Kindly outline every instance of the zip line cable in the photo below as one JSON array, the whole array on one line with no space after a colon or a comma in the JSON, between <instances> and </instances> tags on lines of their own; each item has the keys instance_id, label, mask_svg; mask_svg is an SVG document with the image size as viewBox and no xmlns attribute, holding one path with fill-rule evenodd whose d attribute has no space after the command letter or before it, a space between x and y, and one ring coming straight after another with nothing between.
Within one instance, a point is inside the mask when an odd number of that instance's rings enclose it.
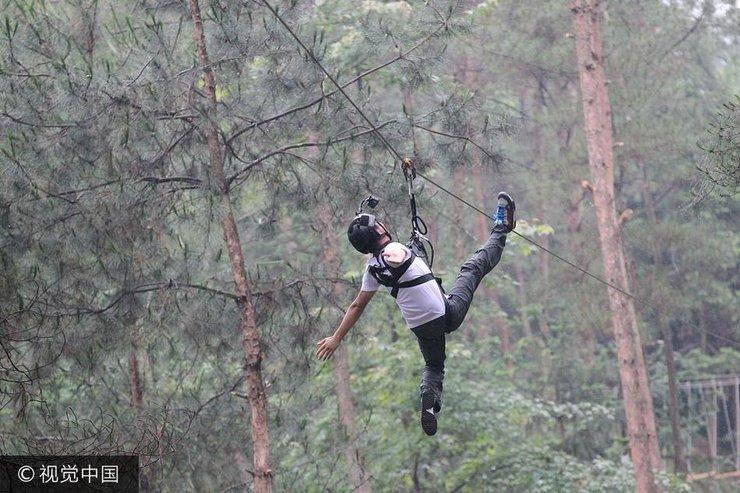
<instances>
[{"instance_id":1,"label":"zip line cable","mask_svg":"<svg viewBox=\"0 0 740 493\"><path fill-rule=\"evenodd\" d=\"M337 89L357 111L370 126L386 147L400 162L403 158L400 153L394 148L390 144L354 101L349 96L335 79L324 67L318 60L313 53L303 42L278 13L266 0L261 0L264 5L270 10L276 19L280 22L296 41L311 59L329 79Z\"/></svg>"},{"instance_id":2,"label":"zip line cable","mask_svg":"<svg viewBox=\"0 0 740 493\"><path fill-rule=\"evenodd\" d=\"M305 52L313 62L321 70L344 97L367 123L382 142L390 154L400 162L404 161L403 157L385 138L380 131L352 99L291 28L267 0L258 0L268 8L273 15ZM662 313L658 308L603 278L583 268L571 261L563 257L532 239L512 229L511 232L538 248L598 282L617 291L640 305L648 308L657 313ZM417 175L447 194L488 218L495 221L494 217L479 208L420 172L416 171ZM711 335L740 349L740 342L725 337L705 329L700 328L692 323L687 323L702 332Z\"/></svg>"},{"instance_id":3,"label":"zip line cable","mask_svg":"<svg viewBox=\"0 0 740 493\"><path fill-rule=\"evenodd\" d=\"M610 282L592 273L544 246L532 239L512 229L511 232L538 248L595 280L617 291L633 300L640 305L650 309L657 313L661 313L661 310L649 303L640 299ZM443 186L435 182L417 171L416 174L457 200L461 202L490 219L496 221L493 217L487 213L456 194L448 190ZM736 341L699 327L689 322L684 322L702 332L709 334L734 346L740 349L740 343Z\"/></svg>"},{"instance_id":4,"label":"zip line cable","mask_svg":"<svg viewBox=\"0 0 740 493\"><path fill-rule=\"evenodd\" d=\"M358 106L341 87L296 34L272 6L265 0L260 0L272 13L276 18L285 28L308 55L311 59L322 71L339 90L348 101L371 127L387 148L392 155L402 161L403 157L384 137L380 131ZM518 236L524 239L532 244L592 278L641 303L645 303L624 290L602 278L593 274L570 261L560 256L531 239L515 231L512 231ZM482 210L416 170L416 174L452 197L456 199L490 219L495 220L492 216Z\"/></svg>"}]
</instances>

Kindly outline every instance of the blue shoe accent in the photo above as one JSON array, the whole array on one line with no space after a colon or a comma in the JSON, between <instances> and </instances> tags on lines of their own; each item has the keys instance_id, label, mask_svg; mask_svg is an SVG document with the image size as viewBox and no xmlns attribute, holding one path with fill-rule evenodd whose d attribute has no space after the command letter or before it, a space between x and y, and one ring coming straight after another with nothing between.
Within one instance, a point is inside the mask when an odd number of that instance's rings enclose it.
<instances>
[{"instance_id":1,"label":"blue shoe accent","mask_svg":"<svg viewBox=\"0 0 740 493\"><path fill-rule=\"evenodd\" d=\"M499 202L498 206L496 211L494 225L502 225L505 223L507 210L507 204Z\"/></svg>"},{"instance_id":2,"label":"blue shoe accent","mask_svg":"<svg viewBox=\"0 0 740 493\"><path fill-rule=\"evenodd\" d=\"M494 221L494 227L500 226L504 226L507 232L511 231L516 227L515 212L515 204L510 195L505 192L500 192L498 195L498 201Z\"/></svg>"}]
</instances>

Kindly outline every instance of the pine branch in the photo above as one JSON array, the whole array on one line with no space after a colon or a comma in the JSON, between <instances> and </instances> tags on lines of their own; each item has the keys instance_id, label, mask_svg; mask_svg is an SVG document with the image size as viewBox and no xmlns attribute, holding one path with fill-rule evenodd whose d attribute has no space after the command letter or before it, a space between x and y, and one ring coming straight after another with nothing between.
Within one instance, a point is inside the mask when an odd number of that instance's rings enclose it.
<instances>
[{"instance_id":1,"label":"pine branch","mask_svg":"<svg viewBox=\"0 0 740 493\"><path fill-rule=\"evenodd\" d=\"M276 155L283 154L290 150L299 148L327 146L353 139L372 133L398 120L392 119L377 125L374 129L370 129L344 137L335 139L331 139L324 141L310 141L287 145L263 155L250 162L243 160L233 149L233 147L229 146L230 153L239 161L247 165L245 167L228 177L226 181L229 188L231 188L231 184L253 168L257 166L267 159ZM338 134L344 134L350 130L344 130Z\"/></svg>"},{"instance_id":2,"label":"pine branch","mask_svg":"<svg viewBox=\"0 0 740 493\"><path fill-rule=\"evenodd\" d=\"M4 116L14 122L19 124L36 128L54 128L61 129L72 128L76 126L75 124L62 123L60 124L51 124L37 123L29 122L13 116L5 111L0 112L0 116Z\"/></svg>"},{"instance_id":3,"label":"pine branch","mask_svg":"<svg viewBox=\"0 0 740 493\"><path fill-rule=\"evenodd\" d=\"M227 146L231 144L235 139L247 132L261 126L303 110L307 109L340 92L340 88L325 93L309 102L284 111L265 119L251 124L234 132L226 141ZM358 75L340 86L343 89L384 68L398 61L402 60L411 53L416 50L439 33L445 26L439 26L439 27L421 39L410 48L394 57Z\"/></svg>"}]
</instances>

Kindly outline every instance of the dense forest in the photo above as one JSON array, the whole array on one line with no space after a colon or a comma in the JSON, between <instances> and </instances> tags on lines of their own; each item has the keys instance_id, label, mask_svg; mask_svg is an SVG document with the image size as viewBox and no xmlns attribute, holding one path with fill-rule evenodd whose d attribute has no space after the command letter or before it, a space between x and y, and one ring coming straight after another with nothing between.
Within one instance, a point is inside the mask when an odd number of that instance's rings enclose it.
<instances>
[{"instance_id":1,"label":"dense forest","mask_svg":"<svg viewBox=\"0 0 740 493\"><path fill-rule=\"evenodd\" d=\"M141 491L728 492L740 489L740 338L738 197L740 74L740 9L734 0L427 0L187 0L1 0L0 40L0 454L137 454ZM379 292L329 360L316 358L317 343L333 334L360 288L367 260L348 243L346 230L364 196L380 198L374 213L402 243L413 229L403 158L409 157L417 174L412 190L434 252L434 271L449 288L462 264L489 236L500 189L516 200L517 227L508 237L501 261L479 286L462 327L447 336L444 399L437 435L427 437L419 425L419 385L424 359L392 296Z\"/></svg>"}]
</instances>

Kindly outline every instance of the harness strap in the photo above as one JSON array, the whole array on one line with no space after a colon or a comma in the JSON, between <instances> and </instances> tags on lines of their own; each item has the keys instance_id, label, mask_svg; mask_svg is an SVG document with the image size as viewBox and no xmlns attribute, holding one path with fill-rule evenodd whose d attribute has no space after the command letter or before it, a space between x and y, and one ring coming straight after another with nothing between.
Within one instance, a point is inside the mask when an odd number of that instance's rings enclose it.
<instances>
[{"instance_id":1,"label":"harness strap","mask_svg":"<svg viewBox=\"0 0 740 493\"><path fill-rule=\"evenodd\" d=\"M431 272L426 274L425 274L411 280L398 283L393 287L390 293L393 298L397 298L399 288L405 288L412 287L428 282L428 281L436 279Z\"/></svg>"},{"instance_id":2,"label":"harness strap","mask_svg":"<svg viewBox=\"0 0 740 493\"><path fill-rule=\"evenodd\" d=\"M376 255L376 259L385 264L385 267L375 266L370 266L369 269L370 274L382 285L388 287L392 287L396 285L398 281L406 272L416 258L416 254L412 251L408 259L405 260L402 264L397 267L394 267L386 264L384 260L379 260L382 254L382 250Z\"/></svg>"},{"instance_id":3,"label":"harness strap","mask_svg":"<svg viewBox=\"0 0 740 493\"><path fill-rule=\"evenodd\" d=\"M369 266L369 273L382 285L391 288L390 295L396 299L400 288L405 288L417 286L432 280L436 281L443 295L445 292L442 286L441 278L435 276L431 271L413 279L399 283L399 280L405 273L417 257L416 253L410 247L410 256L399 267L393 267L386 264L386 267ZM382 251L375 256L378 258L382 255Z\"/></svg>"}]
</instances>

